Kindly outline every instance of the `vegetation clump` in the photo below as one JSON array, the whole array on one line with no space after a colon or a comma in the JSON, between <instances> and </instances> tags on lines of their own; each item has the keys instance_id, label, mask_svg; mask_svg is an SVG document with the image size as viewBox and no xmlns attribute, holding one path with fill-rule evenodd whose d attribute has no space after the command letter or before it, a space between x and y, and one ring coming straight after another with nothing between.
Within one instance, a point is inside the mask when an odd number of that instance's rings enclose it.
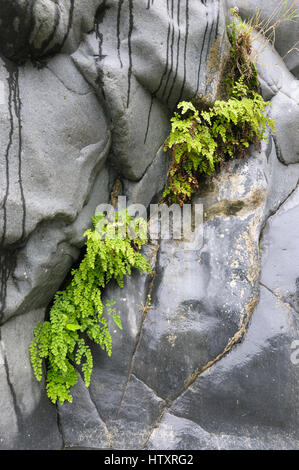
<instances>
[{"instance_id":1,"label":"vegetation clump","mask_svg":"<svg viewBox=\"0 0 299 470\"><path fill-rule=\"evenodd\" d=\"M211 175L223 162L236 157L245 157L250 145L266 139L266 130L268 126L275 132L274 121L267 115L267 107L271 108L271 103L265 101L259 93L259 87L255 65L251 60L251 41L250 32L243 24L239 27L235 22L228 26L228 34L231 45L228 76L226 77L227 89L227 100L218 100L211 106L205 106L197 100L190 102L180 102L171 120L171 132L164 146L165 151L171 149L172 161L168 181L168 186L163 195L164 199L170 203L174 202L183 206L199 188L199 177L203 174Z\"/></svg>"},{"instance_id":2,"label":"vegetation clump","mask_svg":"<svg viewBox=\"0 0 299 470\"><path fill-rule=\"evenodd\" d=\"M38 324L34 330L34 337L30 346L30 357L35 377L39 382L42 378L43 360L47 363L46 382L47 395L54 404L58 400L62 405L66 400L72 402L70 388L78 382L79 373L76 367L80 365L86 386L89 387L93 364L92 354L87 339L97 344L110 355L112 351L111 335L108 326L107 315L112 317L116 325L122 330L121 319L114 306L114 300L110 300L104 305L102 299L102 290L113 278L122 288L124 276L131 273L132 268L136 268L141 272L151 272L150 266L139 250L147 240L146 233L146 223L143 218L133 219L125 212L115 213L112 219L106 220L103 214L93 217L94 229L87 230L86 253L79 267L72 271L72 280L65 290L57 292L49 316L49 320Z\"/></svg>"}]
</instances>

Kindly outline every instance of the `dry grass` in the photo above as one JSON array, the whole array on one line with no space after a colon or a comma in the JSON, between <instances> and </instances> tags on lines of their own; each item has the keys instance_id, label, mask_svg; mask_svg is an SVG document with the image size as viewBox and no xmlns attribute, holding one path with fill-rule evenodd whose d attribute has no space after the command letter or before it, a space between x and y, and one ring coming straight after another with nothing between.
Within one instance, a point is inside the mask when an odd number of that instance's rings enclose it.
<instances>
[{"instance_id":1,"label":"dry grass","mask_svg":"<svg viewBox=\"0 0 299 470\"><path fill-rule=\"evenodd\" d=\"M259 41L260 44L269 44L275 47L276 32L277 28L284 22L297 22L299 17L299 12L297 6L297 0L282 0L274 10L269 17L263 19L263 9L259 8L254 16L248 20L241 21L238 27L241 33L246 33L250 35L252 43L262 38L266 41ZM297 41L286 53L283 57L283 59L289 54L294 51L299 51L299 41ZM233 15L238 16L237 10L234 10ZM257 54L261 52L258 47L255 52Z\"/></svg>"}]
</instances>

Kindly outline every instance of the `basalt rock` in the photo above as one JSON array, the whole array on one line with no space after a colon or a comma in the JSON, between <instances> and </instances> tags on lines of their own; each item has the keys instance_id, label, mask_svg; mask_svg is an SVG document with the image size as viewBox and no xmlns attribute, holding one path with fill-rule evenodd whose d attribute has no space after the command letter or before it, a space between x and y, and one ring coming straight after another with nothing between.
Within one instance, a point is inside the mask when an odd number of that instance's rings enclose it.
<instances>
[{"instance_id":1,"label":"basalt rock","mask_svg":"<svg viewBox=\"0 0 299 470\"><path fill-rule=\"evenodd\" d=\"M194 233L195 242L191 245L179 240L150 240L144 251L153 268L153 275L132 274L121 289L111 282L104 294L105 299L115 299L122 318L123 331L111 327L113 352L110 358L99 348L93 346L94 369L88 390L81 379L73 390L73 403L55 406L46 398L45 385L34 379L28 352L34 326L46 318L55 292L64 285L74 264L81 258L85 232L99 203L109 203L117 185L119 194L127 197L128 203L143 204L147 209L161 199L169 168L169 157L162 148L170 127L169 120L178 101L203 95L212 102L220 96L229 49L225 28L230 1L165 0L0 1L0 328L0 449L8 449L278 449L298 448L298 276L298 190L299 168L297 146L298 82L293 74L297 69L294 53L283 62L281 58L293 40L297 26L277 31L276 52L267 42L256 60L263 96L272 102L277 132L259 147L252 146L247 159L234 159L203 183L193 202L203 208L203 220ZM248 18L256 2L238 2L241 15Z\"/></svg>"}]
</instances>

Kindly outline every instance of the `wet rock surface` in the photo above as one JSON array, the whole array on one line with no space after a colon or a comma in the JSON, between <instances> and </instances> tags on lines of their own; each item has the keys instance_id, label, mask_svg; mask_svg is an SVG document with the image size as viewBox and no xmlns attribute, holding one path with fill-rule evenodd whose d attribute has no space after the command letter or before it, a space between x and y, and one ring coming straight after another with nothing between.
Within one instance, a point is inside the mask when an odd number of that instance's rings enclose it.
<instances>
[{"instance_id":1,"label":"wet rock surface","mask_svg":"<svg viewBox=\"0 0 299 470\"><path fill-rule=\"evenodd\" d=\"M88 390L81 379L73 391L74 403L54 406L46 396L43 383L37 383L32 373L28 349L34 326L46 317L50 302L80 255L85 233L98 204L109 202L116 178L121 181L121 192L131 203L149 205L160 200L167 176L170 157L163 152L163 143L169 131L169 119L177 101L208 93L211 100L218 96L223 68L229 50L225 30L228 2L216 1L109 0L14 2L0 0L0 138L0 449L140 449L294 449L298 447L298 363L297 358L299 295L298 235L299 213L299 164L297 146L298 82L294 75L297 65L294 54L283 62L281 58L296 32L296 25L288 35L282 28L277 37L277 52L266 44L256 63L264 97L272 101L277 130L259 149L252 147L248 159L236 159L203 184L193 203L203 206L203 220L195 234L196 243L190 246L179 240L152 240L144 250L153 267L153 275L139 276L137 272L125 280L124 289L112 284L105 290L105 299L115 299L122 318L123 332L111 326L114 353L109 359L101 349L93 347L94 369ZM247 17L255 6L239 1L240 13Z\"/></svg>"}]
</instances>

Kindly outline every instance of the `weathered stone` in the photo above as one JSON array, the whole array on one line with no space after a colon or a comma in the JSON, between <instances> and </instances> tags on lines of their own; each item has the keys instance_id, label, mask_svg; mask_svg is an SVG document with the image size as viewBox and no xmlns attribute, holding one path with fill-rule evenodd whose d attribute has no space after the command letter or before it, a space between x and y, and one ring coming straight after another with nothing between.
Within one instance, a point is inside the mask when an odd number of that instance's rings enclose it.
<instances>
[{"instance_id":1,"label":"weathered stone","mask_svg":"<svg viewBox=\"0 0 299 470\"><path fill-rule=\"evenodd\" d=\"M115 414L109 423L111 431L112 447L116 449L137 449L142 448L154 424L160 415L164 403L162 399L156 396L155 392L149 388L138 379L132 375L127 387L126 393L118 408L115 410Z\"/></svg>"},{"instance_id":2,"label":"weathered stone","mask_svg":"<svg viewBox=\"0 0 299 470\"><path fill-rule=\"evenodd\" d=\"M252 153L248 162L237 160L231 163L227 172L222 172L212 179L210 191L204 197L193 200L195 204L202 203L205 221L203 227L204 238L203 244L189 251L183 250L184 242L161 240L156 269L156 277L152 297L152 306L144 325L142 339L136 357L133 372L154 390L163 398L174 398L199 371L212 361L233 341L241 338L247 323L257 301L259 268L257 242L266 199L267 185L263 170L266 160L265 154Z\"/></svg>"},{"instance_id":3,"label":"weathered stone","mask_svg":"<svg viewBox=\"0 0 299 470\"><path fill-rule=\"evenodd\" d=\"M273 106L271 115L276 122L277 136L277 140L279 145L280 157L283 162L287 164L294 163L299 163L299 140L298 136L299 106L299 100L296 101L292 96L288 96L281 92L279 92L271 101ZM297 82L297 87L299 91L299 82Z\"/></svg>"},{"instance_id":4,"label":"weathered stone","mask_svg":"<svg viewBox=\"0 0 299 470\"><path fill-rule=\"evenodd\" d=\"M105 57L97 68L93 64L94 58L98 53L98 40L95 34L87 39L73 56L74 61L79 70L94 87L102 102L107 114L110 118L112 129L112 151L110 157L111 163L122 176L136 181L140 179L152 162L157 152L169 133L169 115L162 105L156 100L151 104L151 97L148 91L140 86L134 75L130 79L130 101L128 101L128 71L116 66L114 46L108 43ZM147 122L144 118L145 110L151 106L152 120L158 124L147 129Z\"/></svg>"},{"instance_id":5,"label":"weathered stone","mask_svg":"<svg viewBox=\"0 0 299 470\"><path fill-rule=\"evenodd\" d=\"M79 3L72 0L0 1L0 137L0 314L1 332L0 365L0 448L5 449L203 449L297 449L298 381L298 249L297 245L299 161L296 148L297 128L298 81L294 77L298 63L295 51L284 59L265 41L253 41L263 96L272 101L277 134L261 145L260 152L252 146L247 159L234 159L207 181L202 181L200 192L192 202L203 204L204 223L196 229L196 245L174 240L155 241L143 250L153 267L153 276L133 273L121 288L111 282L102 298L116 300L124 328L121 332L109 317L113 346L112 357L93 344L94 369L88 390L81 379L73 390L73 402L56 407L47 399L44 384L36 382L30 365L28 349L35 324L43 318L51 300L78 257L97 205L108 202L116 179L120 179L121 194L127 196L128 202L148 205L160 199L167 177L169 160L161 148L170 128L169 119L178 101L204 94L211 102L221 95L229 47L226 34L227 2L187 0L83 0ZM284 23L277 29L276 46L282 56L293 41L297 25ZM257 4L239 1L240 14L248 18ZM265 12L274 10L277 0L265 5Z\"/></svg>"},{"instance_id":6,"label":"weathered stone","mask_svg":"<svg viewBox=\"0 0 299 470\"><path fill-rule=\"evenodd\" d=\"M297 337L298 325L297 313L278 303L274 295L262 287L259 305L253 315L246 337L242 343L208 370L204 372L190 388L174 402L169 411L176 416L191 420L208 432L219 437L219 447L221 448L221 434L237 436L243 440L241 448L251 448L250 442L246 445L247 439L257 439L260 443L254 448L294 449L297 445L297 422L298 404L297 398L298 371L290 358L292 340ZM240 448L239 444L235 447L233 443L229 448ZM190 444L185 440L185 447Z\"/></svg>"},{"instance_id":7,"label":"weathered stone","mask_svg":"<svg viewBox=\"0 0 299 470\"><path fill-rule=\"evenodd\" d=\"M123 180L123 192L127 199L127 204L141 204L147 207L152 203L158 203L161 199L166 185L168 172L169 171L170 161L169 155L163 151L163 148L160 148L152 163L148 168L143 178L137 182L133 182L128 180Z\"/></svg>"},{"instance_id":8,"label":"weathered stone","mask_svg":"<svg viewBox=\"0 0 299 470\"><path fill-rule=\"evenodd\" d=\"M33 375L29 357L29 346L32 339L32 331L36 324L44 319L45 313L43 308L9 320L1 328L1 342L4 367L0 365L1 370L5 369L6 375L1 377L1 387L5 388L1 392L0 449L46 449L59 448L63 445L57 422L56 408L50 402L46 395L44 381L38 383ZM6 415L10 415L8 423L6 420Z\"/></svg>"},{"instance_id":9,"label":"weathered stone","mask_svg":"<svg viewBox=\"0 0 299 470\"><path fill-rule=\"evenodd\" d=\"M1 40L1 53L8 58L22 62L29 57L36 59L40 59L45 56L60 52L62 50L67 53L71 53L76 50L82 38L83 34L88 32L94 28L94 19L98 8L106 2L103 0L83 0L78 3L73 0L61 0L57 2L54 0L23 0L9 1L1 0L0 3L2 24L0 36Z\"/></svg>"},{"instance_id":10,"label":"weathered stone","mask_svg":"<svg viewBox=\"0 0 299 470\"><path fill-rule=\"evenodd\" d=\"M252 57L256 65L263 95L266 100L272 99L279 91L288 96L293 98L298 101L299 93L298 81L289 70L273 46L266 41L257 31L252 31L252 44L253 48Z\"/></svg>"},{"instance_id":11,"label":"weathered stone","mask_svg":"<svg viewBox=\"0 0 299 470\"><path fill-rule=\"evenodd\" d=\"M98 23L96 33L88 36L73 57L76 64L88 81L95 86L113 126L112 133L113 139L111 161L123 176L134 181L139 180L152 162L158 150L169 133L169 113L180 100L190 98L199 93L210 93L212 100L216 95L224 59L228 53L228 49L222 3L212 2L205 4L186 0L170 5L161 0L157 0L149 6L146 0L136 2L108 2ZM209 60L209 53L216 38L213 53L215 61ZM117 24L117 36L111 34ZM160 39L148 41L147 37ZM96 67L91 63L96 57Z\"/></svg>"},{"instance_id":12,"label":"weathered stone","mask_svg":"<svg viewBox=\"0 0 299 470\"><path fill-rule=\"evenodd\" d=\"M61 429L63 437L64 448L90 448L88 449L97 448L97 449L109 447L109 434L107 428L90 397L90 395L81 378L73 389L72 393L73 397L73 403L71 404L67 402L63 405L59 405L59 420L61 425Z\"/></svg>"},{"instance_id":13,"label":"weathered stone","mask_svg":"<svg viewBox=\"0 0 299 470\"><path fill-rule=\"evenodd\" d=\"M265 218L267 218L275 212L279 207L289 196L296 187L299 179L299 164L286 165L280 161L281 155L279 147L277 144L276 136L269 136L268 143L264 144L265 149L267 156L267 165L265 172L267 178L271 183L268 189L267 200L265 211Z\"/></svg>"},{"instance_id":14,"label":"weathered stone","mask_svg":"<svg viewBox=\"0 0 299 470\"><path fill-rule=\"evenodd\" d=\"M108 320L112 338L113 352L110 358L97 346L92 346L93 355L95 359L95 366L91 381L90 392L97 407L106 424L113 418L122 400L132 372L132 368L134 353L139 342L143 323L147 314L148 306L148 300L147 296L151 289L152 279L152 275L142 275L134 271L131 277L125 279L123 289L113 284L109 285L105 291L105 296L104 301L113 299L116 303L116 309L119 311L122 322L123 330L119 330L110 317ZM155 265L157 246L150 247L145 247L145 255L154 270Z\"/></svg>"},{"instance_id":15,"label":"weathered stone","mask_svg":"<svg viewBox=\"0 0 299 470\"><path fill-rule=\"evenodd\" d=\"M61 68L57 77L54 73L58 62L54 59L53 72L49 67L39 71L27 64L21 71L7 62L2 63L2 75L5 88L6 104L2 104L2 154L6 156L1 174L1 247L9 249L9 254L1 254L1 269L6 279L2 296L2 316L4 320L17 313L47 305L64 278L67 271L78 254L75 244L82 243L83 233L90 224L90 218L99 203L108 201L109 193L108 189L109 177L104 165L110 147L110 137L101 108L87 84L82 85L82 77L70 61L61 55L60 68L66 63L66 81L73 77L68 88L63 81ZM89 204L89 196L97 189L98 202ZM76 231L80 228L79 240ZM71 227L75 222L73 234ZM81 212L80 221L76 220ZM52 88L56 92L51 95Z\"/></svg>"},{"instance_id":16,"label":"weathered stone","mask_svg":"<svg viewBox=\"0 0 299 470\"><path fill-rule=\"evenodd\" d=\"M0 347L0 396L1 416L0 439L0 449L9 449L13 448L14 439L15 439L18 433L18 425L16 413L14 406L13 397L9 381L7 374L7 365L5 356L5 352L1 340Z\"/></svg>"},{"instance_id":17,"label":"weathered stone","mask_svg":"<svg viewBox=\"0 0 299 470\"><path fill-rule=\"evenodd\" d=\"M298 247L297 235L298 231L299 211L299 189L297 188L287 201L273 216L268 219L266 227L263 233L262 251L264 252L262 267L261 282L269 289L283 302L288 302L299 314L299 261L297 253Z\"/></svg>"},{"instance_id":18,"label":"weathered stone","mask_svg":"<svg viewBox=\"0 0 299 470\"><path fill-rule=\"evenodd\" d=\"M297 424L298 404L298 372L296 363L292 358L293 342L297 340L298 326L296 284L298 269L294 263L296 247L292 242L294 238L293 231L298 224L298 190L296 190L278 212L269 219L263 236L262 249L262 268L261 279L262 285L259 304L252 317L247 334L241 345L237 345L230 353L204 371L190 387L168 407L158 427L154 429L148 444L148 448L162 448L167 434L167 449L186 449L190 448L203 449L295 449L298 445Z\"/></svg>"},{"instance_id":19,"label":"weathered stone","mask_svg":"<svg viewBox=\"0 0 299 470\"><path fill-rule=\"evenodd\" d=\"M218 450L218 442L217 437L215 437L203 429L192 421L182 418L180 418L169 413L166 413L159 427L153 431L147 446L148 449L161 449L170 450L179 449L180 451L193 449L192 450L202 449L211 450Z\"/></svg>"},{"instance_id":20,"label":"weathered stone","mask_svg":"<svg viewBox=\"0 0 299 470\"><path fill-rule=\"evenodd\" d=\"M252 34L254 51L253 56L256 62L262 93L266 100L271 100L272 105L271 116L275 120L276 136L276 142L279 160L284 164L299 163L298 152L298 143L296 140L298 133L299 81L290 73L277 52L262 38L255 32Z\"/></svg>"}]
</instances>

